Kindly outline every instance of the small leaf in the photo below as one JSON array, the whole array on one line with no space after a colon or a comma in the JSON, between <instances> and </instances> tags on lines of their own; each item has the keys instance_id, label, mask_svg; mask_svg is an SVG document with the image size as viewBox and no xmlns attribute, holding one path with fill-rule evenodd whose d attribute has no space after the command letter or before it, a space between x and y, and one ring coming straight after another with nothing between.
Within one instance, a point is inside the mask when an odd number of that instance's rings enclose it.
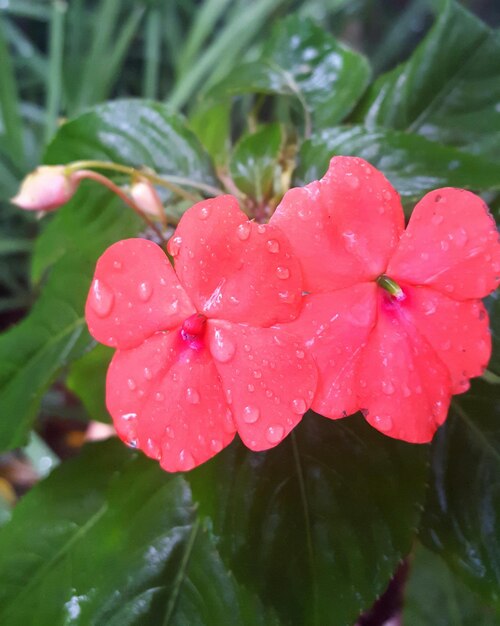
<instances>
[{"instance_id":1,"label":"small leaf","mask_svg":"<svg viewBox=\"0 0 500 626\"><path fill-rule=\"evenodd\" d=\"M490 161L428 140L420 135L380 128L370 129L363 126L354 126L326 129L317 133L302 145L299 154L299 164L294 176L296 185L301 185L322 177L326 171L330 158L335 155L356 156L364 158L384 173L399 193L403 196L417 197L432 189L445 186L463 187L477 190L500 189L500 167Z\"/></svg>"},{"instance_id":2,"label":"small leaf","mask_svg":"<svg viewBox=\"0 0 500 626\"><path fill-rule=\"evenodd\" d=\"M66 382L68 388L80 398L91 419L104 422L110 422L110 416L107 410L105 402L106 372L113 354L115 350L99 344L89 352L85 354L79 359L72 363Z\"/></svg>"},{"instance_id":3,"label":"small leaf","mask_svg":"<svg viewBox=\"0 0 500 626\"><path fill-rule=\"evenodd\" d=\"M442 556L452 571L463 579L469 587L482 595L485 600L500 609L500 484L500 402L497 387L477 379L468 394L454 401L453 409L447 421L437 434L432 445L432 476L420 532L424 544Z\"/></svg>"},{"instance_id":4,"label":"small leaf","mask_svg":"<svg viewBox=\"0 0 500 626\"><path fill-rule=\"evenodd\" d=\"M210 463L187 475L202 512L211 518L215 533L221 536L219 546L224 559L242 582L258 593L264 603L275 606L285 623L305 625L331 624L333 614L337 625L352 624L362 609L367 609L385 588L399 561L409 551L424 495L427 447L406 444L380 435L359 416L333 421L308 413L294 433L274 449L264 453L251 453L241 445L234 444Z\"/></svg>"},{"instance_id":5,"label":"small leaf","mask_svg":"<svg viewBox=\"0 0 500 626\"><path fill-rule=\"evenodd\" d=\"M499 161L498 147L500 139L500 33L492 30L456 2L447 1L436 22L409 60L388 73L383 75L373 84L357 117L371 127L381 126L418 133L431 140L463 147L478 154L489 155Z\"/></svg>"},{"instance_id":6,"label":"small leaf","mask_svg":"<svg viewBox=\"0 0 500 626\"><path fill-rule=\"evenodd\" d=\"M279 173L279 162L281 147L283 139L281 128L279 124L269 124L261 128L255 133L243 136L234 149L230 162L230 172L233 180L240 190L257 201L262 202L272 196L274 179Z\"/></svg>"},{"instance_id":7,"label":"small leaf","mask_svg":"<svg viewBox=\"0 0 500 626\"><path fill-rule=\"evenodd\" d=\"M365 90L370 77L370 68L365 58L359 54L346 48L330 35L308 19L302 19L297 16L290 16L277 24L263 50L262 56L258 61L241 64L212 90L211 95L219 97L224 94L258 93L287 95L296 98L304 111L307 127L311 115L317 127L334 124L341 120L350 112Z\"/></svg>"},{"instance_id":8,"label":"small leaf","mask_svg":"<svg viewBox=\"0 0 500 626\"><path fill-rule=\"evenodd\" d=\"M456 578L441 558L419 544L411 561L410 573L406 588L402 619L405 626L468 626L497 626L500 619L500 614L483 605L478 597L468 589L460 580Z\"/></svg>"},{"instance_id":9,"label":"small leaf","mask_svg":"<svg viewBox=\"0 0 500 626\"><path fill-rule=\"evenodd\" d=\"M0 620L1 624L49 626L60 624L116 626L154 624L173 626L201 626L226 623L228 614L234 626L265 626L276 623L268 613L236 580L223 564L218 554L212 534L197 518L188 486L180 475L169 475L143 456L132 453L115 439L98 444L87 445L78 458L66 462L27 494L16 508L10 521L0 529Z\"/></svg>"}]
</instances>

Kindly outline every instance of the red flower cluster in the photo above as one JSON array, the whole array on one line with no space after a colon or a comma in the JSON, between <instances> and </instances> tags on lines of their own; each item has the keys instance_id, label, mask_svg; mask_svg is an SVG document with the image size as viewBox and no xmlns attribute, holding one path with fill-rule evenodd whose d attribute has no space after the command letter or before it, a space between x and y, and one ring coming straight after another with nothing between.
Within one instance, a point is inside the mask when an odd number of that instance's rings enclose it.
<instances>
[{"instance_id":1,"label":"red flower cluster","mask_svg":"<svg viewBox=\"0 0 500 626\"><path fill-rule=\"evenodd\" d=\"M500 283L500 248L496 226L481 198L466 191L448 188L429 193L417 205L406 230L399 196L382 174L360 158L335 157L324 179L287 192L268 226L249 222L232 197L226 196L199 203L186 212L168 246L174 267L160 248L147 240L134 239L119 242L107 250L98 262L87 303L86 316L91 334L99 341L117 349L107 375L107 404L120 438L154 458L168 471L187 470L205 461L231 442L236 431L251 450L263 450L278 444L300 420L309 407L332 419L362 410L372 426L393 437L412 442L427 442L445 418L451 395L467 390L470 378L482 373L491 351L487 314L480 300Z\"/></svg>"}]
</instances>

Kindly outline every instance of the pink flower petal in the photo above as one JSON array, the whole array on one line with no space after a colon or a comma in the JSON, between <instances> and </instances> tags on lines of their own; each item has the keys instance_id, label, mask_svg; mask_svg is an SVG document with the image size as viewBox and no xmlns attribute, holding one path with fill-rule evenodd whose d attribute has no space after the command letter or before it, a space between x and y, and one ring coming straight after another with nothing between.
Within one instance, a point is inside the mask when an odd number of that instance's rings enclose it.
<instances>
[{"instance_id":1,"label":"pink flower petal","mask_svg":"<svg viewBox=\"0 0 500 626\"><path fill-rule=\"evenodd\" d=\"M174 236L169 243L169 251L175 259L175 268L181 282L199 311L212 318L219 318L261 326L268 326L280 321L287 321L296 317L301 303L302 285L301 272L298 261L292 256L289 244L279 229L269 225L262 225L250 222L238 206L236 199L230 196L223 196L197 203L184 214Z\"/></svg>"},{"instance_id":2,"label":"pink flower petal","mask_svg":"<svg viewBox=\"0 0 500 626\"><path fill-rule=\"evenodd\" d=\"M350 157L334 157L325 176L319 181L315 181L302 188L294 188L287 192L272 218L271 223L281 228L288 238L302 265L304 277L304 287L306 291L329 291L376 278L385 271L387 264L404 228L404 218L399 196L384 176L364 160Z\"/></svg>"},{"instance_id":3,"label":"pink flower petal","mask_svg":"<svg viewBox=\"0 0 500 626\"><path fill-rule=\"evenodd\" d=\"M457 300L485 297L500 284L500 249L499 238L495 223L484 202L481 198L465 190L450 188L443 188L429 193L416 205L407 228L389 264L387 274L396 281L430 286Z\"/></svg>"},{"instance_id":4,"label":"pink flower petal","mask_svg":"<svg viewBox=\"0 0 500 626\"><path fill-rule=\"evenodd\" d=\"M167 333L156 333L138 348L116 352L108 371L106 390L108 407L119 435L125 442L139 448L151 457L160 460L161 467L171 472L188 470L208 460L232 441L236 430L232 416L224 395L221 382L209 352L206 348L193 349L179 337L178 330Z\"/></svg>"},{"instance_id":5,"label":"pink flower petal","mask_svg":"<svg viewBox=\"0 0 500 626\"><path fill-rule=\"evenodd\" d=\"M264 329L209 319L207 333L210 347L238 428L238 432L243 441L250 449L258 451L274 447L297 425L311 404L317 381L317 372L314 362L298 339L278 328Z\"/></svg>"},{"instance_id":6,"label":"pink flower petal","mask_svg":"<svg viewBox=\"0 0 500 626\"><path fill-rule=\"evenodd\" d=\"M86 305L85 314L90 333L98 341L109 346L125 349L137 346L156 331L174 328L195 311L187 295L181 286L167 257L157 244L143 239L130 239L118 242L107 249L98 261Z\"/></svg>"},{"instance_id":7,"label":"pink flower petal","mask_svg":"<svg viewBox=\"0 0 500 626\"><path fill-rule=\"evenodd\" d=\"M339 418L355 412L361 408L356 393L357 384L356 369L362 350L376 322L377 316L377 287L375 283L363 283L330 293L309 295L305 297L305 303L298 319L280 327L301 337L315 359L319 372L318 386L312 406L315 411L326 417Z\"/></svg>"},{"instance_id":8,"label":"pink flower petal","mask_svg":"<svg viewBox=\"0 0 500 626\"><path fill-rule=\"evenodd\" d=\"M430 441L439 425L446 419L451 394L449 372L425 338L401 316L396 305L395 311L385 310L381 304L377 325L372 332L364 349L358 367L358 397L368 422L385 435L413 443L422 443Z\"/></svg>"},{"instance_id":9,"label":"pink flower petal","mask_svg":"<svg viewBox=\"0 0 500 626\"><path fill-rule=\"evenodd\" d=\"M465 392L470 386L469 379L482 374L489 360L491 353L491 338L488 325L488 315L482 303L476 300L461 302L453 300L430 288L424 287L404 287L407 297L405 309L408 317L433 347L440 359L447 367L450 373L452 382L452 394Z\"/></svg>"}]
</instances>

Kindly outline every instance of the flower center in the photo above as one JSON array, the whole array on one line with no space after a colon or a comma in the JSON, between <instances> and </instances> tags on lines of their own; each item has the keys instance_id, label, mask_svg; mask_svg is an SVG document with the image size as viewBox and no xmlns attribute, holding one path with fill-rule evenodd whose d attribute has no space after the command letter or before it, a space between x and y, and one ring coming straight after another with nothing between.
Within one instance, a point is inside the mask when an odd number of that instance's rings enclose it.
<instances>
[{"instance_id":1,"label":"flower center","mask_svg":"<svg viewBox=\"0 0 500 626\"><path fill-rule=\"evenodd\" d=\"M400 301L405 300L406 296L402 289L394 280L389 277L385 275L381 275L376 279L377 284L393 297L396 301Z\"/></svg>"},{"instance_id":2,"label":"flower center","mask_svg":"<svg viewBox=\"0 0 500 626\"><path fill-rule=\"evenodd\" d=\"M203 314L196 313L185 319L182 325L181 331L181 335L183 339L187 341L191 341L202 338L204 334L207 319Z\"/></svg>"}]
</instances>

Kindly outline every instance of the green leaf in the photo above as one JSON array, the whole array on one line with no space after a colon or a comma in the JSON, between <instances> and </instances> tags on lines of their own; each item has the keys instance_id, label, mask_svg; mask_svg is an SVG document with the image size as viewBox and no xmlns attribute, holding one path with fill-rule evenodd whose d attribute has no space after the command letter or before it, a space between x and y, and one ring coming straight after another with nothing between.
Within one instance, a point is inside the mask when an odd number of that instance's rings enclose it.
<instances>
[{"instance_id":1,"label":"green leaf","mask_svg":"<svg viewBox=\"0 0 500 626\"><path fill-rule=\"evenodd\" d=\"M212 90L212 95L217 96L231 94L252 93L278 94L291 96L297 99L305 113L306 134L308 134L311 115L316 126L332 125L340 121L351 111L364 91L370 78L370 69L365 58L343 46L339 42L308 19L302 19L296 16L291 16L277 23L259 61L241 64Z\"/></svg>"},{"instance_id":2,"label":"green leaf","mask_svg":"<svg viewBox=\"0 0 500 626\"><path fill-rule=\"evenodd\" d=\"M500 400L497 387L478 380L473 383L471 391L465 396L453 402L453 408L445 424L438 432L432 445L432 476L421 528L421 536L424 544L441 555L454 573L458 575L474 590L481 594L484 599L500 609L500 514Z\"/></svg>"},{"instance_id":3,"label":"green leaf","mask_svg":"<svg viewBox=\"0 0 500 626\"><path fill-rule=\"evenodd\" d=\"M279 174L279 161L283 138L281 126L276 123L264 126L255 133L243 136L234 149L229 166L232 178L237 187L246 194L253 198L259 203L272 196L275 177Z\"/></svg>"},{"instance_id":4,"label":"green leaf","mask_svg":"<svg viewBox=\"0 0 500 626\"><path fill-rule=\"evenodd\" d=\"M217 165L222 165L227 161L230 145L230 102L220 102L207 106L203 104L194 111L190 118L189 124L203 145Z\"/></svg>"},{"instance_id":5,"label":"green leaf","mask_svg":"<svg viewBox=\"0 0 500 626\"><path fill-rule=\"evenodd\" d=\"M410 575L407 584L402 618L405 626L468 626L497 626L500 619L500 614L483 605L478 597L456 578L441 558L419 545L411 561Z\"/></svg>"},{"instance_id":6,"label":"green leaf","mask_svg":"<svg viewBox=\"0 0 500 626\"><path fill-rule=\"evenodd\" d=\"M48 147L45 157L45 164L58 164L87 159L111 161L137 167L145 166L154 169L160 174L169 174L186 177L198 182L214 184L215 180L210 160L195 136L186 126L183 118L178 114L171 112L170 108L163 104L145 100L122 100L98 106L62 126L52 143Z\"/></svg>"},{"instance_id":7,"label":"green leaf","mask_svg":"<svg viewBox=\"0 0 500 626\"><path fill-rule=\"evenodd\" d=\"M432 189L445 186L454 186L479 190L500 189L500 168L489 160L430 141L416 134L379 128L369 129L363 126L352 126L326 129L317 133L302 145L298 156L299 164L294 176L296 184L301 185L320 178L324 175L331 157L335 155L356 156L366 159L385 174L400 194L404 196L419 196Z\"/></svg>"},{"instance_id":8,"label":"green leaf","mask_svg":"<svg viewBox=\"0 0 500 626\"><path fill-rule=\"evenodd\" d=\"M425 489L427 447L410 445L382 436L358 416L334 422L310 413L287 439L276 448L264 453L251 453L241 445L233 445L209 464L188 474L195 498L200 502L200 510L212 520L215 533L219 535L221 554L239 579L257 592L265 604L274 605L286 623L304 626L330 624L351 626L362 609L366 609L385 588L401 557L409 552Z\"/></svg>"},{"instance_id":9,"label":"green leaf","mask_svg":"<svg viewBox=\"0 0 500 626\"><path fill-rule=\"evenodd\" d=\"M496 290L486 301L486 305L490 316L490 324L492 340L492 345L493 349L491 358L487 368L499 376L500 376L500 291Z\"/></svg>"},{"instance_id":10,"label":"green leaf","mask_svg":"<svg viewBox=\"0 0 500 626\"><path fill-rule=\"evenodd\" d=\"M42 296L35 305L27 318L0 337L0 422L0 451L24 444L32 421L36 415L42 395L56 377L59 370L73 358L80 355L89 341L83 316L84 295L88 290L91 278L88 264L75 254L70 263L63 259L54 266Z\"/></svg>"},{"instance_id":11,"label":"green leaf","mask_svg":"<svg viewBox=\"0 0 500 626\"><path fill-rule=\"evenodd\" d=\"M464 147L473 152L499 159L498 146L500 139L500 33L490 29L456 2L448 1L431 30L409 60L390 72L381 76L373 85L357 119L363 118L369 126L382 126L419 133L432 140Z\"/></svg>"},{"instance_id":12,"label":"green leaf","mask_svg":"<svg viewBox=\"0 0 500 626\"><path fill-rule=\"evenodd\" d=\"M115 439L86 446L79 457L63 464L25 496L15 510L11 520L0 529L0 622L12 626L51 626L58 624L124 626L149 624L201 626L226 623L227 615L236 626L263 626L275 623L224 566L219 556L211 533L197 518L188 486L180 475L168 475L144 456L133 453Z\"/></svg>"},{"instance_id":13,"label":"green leaf","mask_svg":"<svg viewBox=\"0 0 500 626\"><path fill-rule=\"evenodd\" d=\"M98 344L96 347L76 361L71 365L66 382L67 387L80 398L91 419L104 422L110 422L110 416L106 408L105 397L106 375L109 364L114 352L111 348Z\"/></svg>"}]
</instances>

